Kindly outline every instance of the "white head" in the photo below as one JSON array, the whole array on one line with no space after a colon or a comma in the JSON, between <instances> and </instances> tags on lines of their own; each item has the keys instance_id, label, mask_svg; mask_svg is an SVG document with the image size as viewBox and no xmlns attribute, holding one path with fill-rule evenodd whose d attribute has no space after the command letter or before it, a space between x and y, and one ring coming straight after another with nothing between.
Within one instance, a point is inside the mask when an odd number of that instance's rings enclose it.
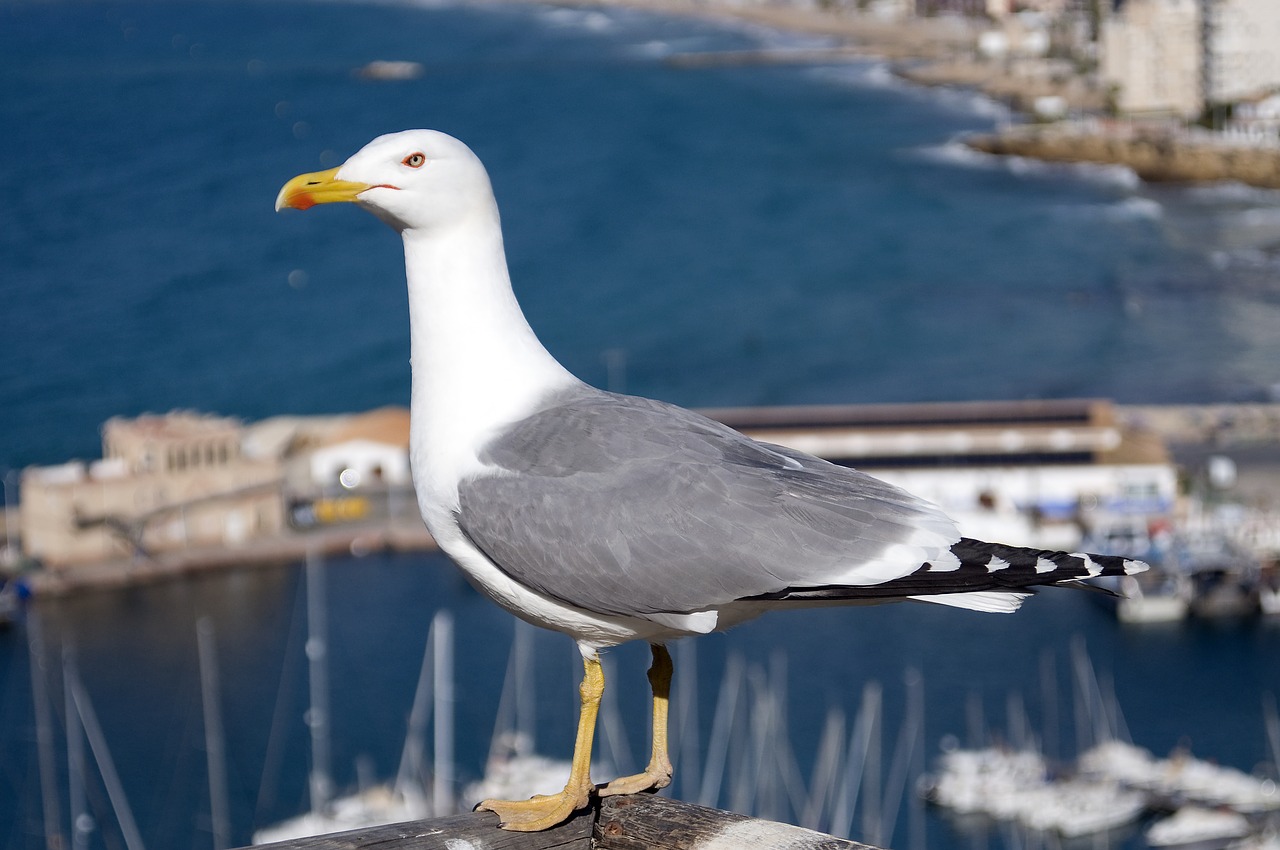
<instances>
[{"instance_id":1,"label":"white head","mask_svg":"<svg viewBox=\"0 0 1280 850\"><path fill-rule=\"evenodd\" d=\"M398 231L435 229L482 214L496 217L497 213L488 177L482 163L465 144L443 133L430 130L410 130L377 137L336 169L299 175L284 185L276 199L276 211L285 208L308 209L318 203L355 202L373 213Z\"/></svg>"}]
</instances>

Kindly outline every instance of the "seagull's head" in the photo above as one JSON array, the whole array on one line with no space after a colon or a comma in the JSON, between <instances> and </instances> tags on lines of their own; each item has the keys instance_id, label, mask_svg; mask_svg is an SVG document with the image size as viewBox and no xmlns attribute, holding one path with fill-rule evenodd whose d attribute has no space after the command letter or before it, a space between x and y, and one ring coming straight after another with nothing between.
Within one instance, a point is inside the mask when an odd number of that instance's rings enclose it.
<instances>
[{"instance_id":1,"label":"seagull's head","mask_svg":"<svg viewBox=\"0 0 1280 850\"><path fill-rule=\"evenodd\" d=\"M411 130L379 136L337 168L300 175L285 183L276 200L276 210L291 208L304 210L321 203L354 202L373 213L399 231L433 229L469 217L472 213L493 211L492 192L487 174L480 160L465 144L443 133L429 130Z\"/></svg>"}]
</instances>

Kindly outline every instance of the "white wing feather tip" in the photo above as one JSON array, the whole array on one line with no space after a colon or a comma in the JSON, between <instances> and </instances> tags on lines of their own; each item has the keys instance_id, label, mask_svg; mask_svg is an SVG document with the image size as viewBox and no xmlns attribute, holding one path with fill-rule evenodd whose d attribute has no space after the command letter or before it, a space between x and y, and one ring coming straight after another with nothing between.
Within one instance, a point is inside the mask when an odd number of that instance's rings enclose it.
<instances>
[{"instance_id":1,"label":"white wing feather tip","mask_svg":"<svg viewBox=\"0 0 1280 850\"><path fill-rule=\"evenodd\" d=\"M1102 567L1096 562L1086 553L1069 553L1071 557L1079 559L1083 562L1086 572L1089 577L1094 577L1102 573Z\"/></svg>"},{"instance_id":2,"label":"white wing feather tip","mask_svg":"<svg viewBox=\"0 0 1280 850\"><path fill-rule=\"evenodd\" d=\"M1033 594L999 591L977 591L969 592L929 595L908 596L912 600L989 613L1012 613L1018 609L1023 601Z\"/></svg>"},{"instance_id":3,"label":"white wing feather tip","mask_svg":"<svg viewBox=\"0 0 1280 850\"><path fill-rule=\"evenodd\" d=\"M646 618L654 622L667 627L700 634L707 634L715 631L718 624L719 614L715 611L704 611L687 614L671 613L656 613L644 615Z\"/></svg>"}]
</instances>

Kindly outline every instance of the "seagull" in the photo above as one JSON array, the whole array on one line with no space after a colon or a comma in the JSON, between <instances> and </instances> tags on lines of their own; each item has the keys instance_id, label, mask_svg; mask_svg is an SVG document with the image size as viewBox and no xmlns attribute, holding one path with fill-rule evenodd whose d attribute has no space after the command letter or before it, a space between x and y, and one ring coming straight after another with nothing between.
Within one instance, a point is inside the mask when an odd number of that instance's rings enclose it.
<instances>
[{"instance_id":1,"label":"seagull","mask_svg":"<svg viewBox=\"0 0 1280 850\"><path fill-rule=\"evenodd\" d=\"M670 783L673 771L667 748L667 713L672 670L667 641L728 628L774 609L916 600L990 612L1012 612L1037 586L1076 583L1093 576L1140 573L1146 564L1118 557L1017 548L964 538L939 507L870 476L782 446L759 442L706 417L671 404L598 390L573 377L538 341L514 296L506 263L499 212L485 167L464 143L438 131L412 130L377 137L338 168L296 176L280 189L276 210L352 201L393 227L403 238L411 329L411 467L421 514L432 536L479 590L516 617L574 638L584 663L578 725L570 778L562 792L519 801L483 800L476 808L494 812L508 830L535 831L558 825L598 797L658 790ZM591 744L604 683L599 651L635 639L651 644L652 752L645 771L596 787L590 778Z\"/></svg>"}]
</instances>

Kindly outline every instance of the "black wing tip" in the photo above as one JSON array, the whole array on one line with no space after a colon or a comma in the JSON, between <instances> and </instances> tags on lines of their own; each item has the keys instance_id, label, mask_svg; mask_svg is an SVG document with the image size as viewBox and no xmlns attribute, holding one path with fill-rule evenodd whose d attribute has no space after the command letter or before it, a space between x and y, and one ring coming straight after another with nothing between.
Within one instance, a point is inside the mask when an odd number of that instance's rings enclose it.
<instances>
[{"instance_id":1,"label":"black wing tip","mask_svg":"<svg viewBox=\"0 0 1280 850\"><path fill-rule=\"evenodd\" d=\"M1100 576L1134 575L1149 568L1144 561L1117 556L1016 547L963 538L950 548L960 563L941 567L926 563L911 574L886 582L870 585L840 585L794 586L748 597L742 601L890 601L916 596L983 592L1034 593L1038 586L1081 587L1086 580Z\"/></svg>"},{"instance_id":2,"label":"black wing tip","mask_svg":"<svg viewBox=\"0 0 1280 850\"><path fill-rule=\"evenodd\" d=\"M1034 584L1051 585L1060 582L1108 576L1132 575L1146 571L1150 565L1138 559L1114 555L1046 550L990 543L962 537L950 550L961 561L962 569L985 568L993 573L1007 573L1007 578Z\"/></svg>"}]
</instances>

